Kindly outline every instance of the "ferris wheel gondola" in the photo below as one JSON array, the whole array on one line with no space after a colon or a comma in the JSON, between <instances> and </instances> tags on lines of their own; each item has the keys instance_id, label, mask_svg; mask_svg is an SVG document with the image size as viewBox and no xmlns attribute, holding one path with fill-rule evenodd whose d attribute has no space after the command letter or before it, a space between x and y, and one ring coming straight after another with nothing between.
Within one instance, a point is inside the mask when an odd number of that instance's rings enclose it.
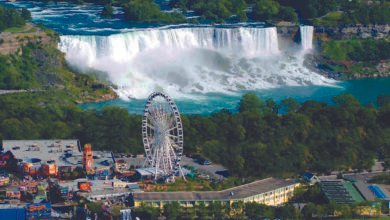
<instances>
[{"instance_id":1,"label":"ferris wheel gondola","mask_svg":"<svg viewBox=\"0 0 390 220\"><path fill-rule=\"evenodd\" d=\"M154 92L149 97L146 103L142 123L142 133L143 143L146 155L145 166L153 168L155 180L162 179L168 182L170 181L174 181L174 176L178 174L184 176L180 166L180 162L183 154L183 126L178 108L173 100L166 94L159 92Z\"/></svg>"}]
</instances>

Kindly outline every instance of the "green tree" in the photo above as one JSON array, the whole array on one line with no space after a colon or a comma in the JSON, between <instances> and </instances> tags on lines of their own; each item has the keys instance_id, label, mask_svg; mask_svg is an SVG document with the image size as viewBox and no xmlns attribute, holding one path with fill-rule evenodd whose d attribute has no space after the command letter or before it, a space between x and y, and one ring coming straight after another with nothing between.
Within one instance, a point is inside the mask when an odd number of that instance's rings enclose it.
<instances>
[{"instance_id":1,"label":"green tree","mask_svg":"<svg viewBox=\"0 0 390 220\"><path fill-rule=\"evenodd\" d=\"M254 3L252 10L252 14L251 15L252 19L259 21L266 21L266 20L275 18L278 14L280 9L280 6L278 2L273 0L255 0Z\"/></svg>"},{"instance_id":2,"label":"green tree","mask_svg":"<svg viewBox=\"0 0 390 220\"><path fill-rule=\"evenodd\" d=\"M264 104L257 96L256 94L252 93L248 93L243 96L239 104L239 112L254 111L262 111Z\"/></svg>"},{"instance_id":3,"label":"green tree","mask_svg":"<svg viewBox=\"0 0 390 220\"><path fill-rule=\"evenodd\" d=\"M209 204L208 208L210 211L210 217L213 219L224 219L226 215L226 204L225 204L221 202L214 201Z\"/></svg>"},{"instance_id":4,"label":"green tree","mask_svg":"<svg viewBox=\"0 0 390 220\"><path fill-rule=\"evenodd\" d=\"M294 8L286 6L281 6L279 11L278 18L285 21L296 22L298 22L298 17L297 13L296 13Z\"/></svg>"},{"instance_id":5,"label":"green tree","mask_svg":"<svg viewBox=\"0 0 390 220\"><path fill-rule=\"evenodd\" d=\"M31 19L31 14L29 10L25 8L22 8L21 11L21 17L25 20L31 20L32 18Z\"/></svg>"},{"instance_id":6,"label":"green tree","mask_svg":"<svg viewBox=\"0 0 390 220\"><path fill-rule=\"evenodd\" d=\"M300 107L300 105L295 99L291 98L286 98L288 99L283 99L281 102L283 106L289 113L298 111L298 110Z\"/></svg>"},{"instance_id":7,"label":"green tree","mask_svg":"<svg viewBox=\"0 0 390 220\"><path fill-rule=\"evenodd\" d=\"M180 215L181 206L180 205L178 202L174 202L164 205L164 216L168 218L166 219L178 219Z\"/></svg>"},{"instance_id":8,"label":"green tree","mask_svg":"<svg viewBox=\"0 0 390 220\"><path fill-rule=\"evenodd\" d=\"M221 161L220 155L221 156L223 152L222 151L223 149L220 142L216 140L212 140L210 141L206 141L202 146L202 151L205 156L213 161L217 161L217 162Z\"/></svg>"},{"instance_id":9,"label":"green tree","mask_svg":"<svg viewBox=\"0 0 390 220\"><path fill-rule=\"evenodd\" d=\"M113 15L113 9L111 4L108 4L104 5L104 6L102 10L102 16L105 17L112 17Z\"/></svg>"},{"instance_id":10,"label":"green tree","mask_svg":"<svg viewBox=\"0 0 390 220\"><path fill-rule=\"evenodd\" d=\"M129 3L125 4L124 7L125 16L128 20L138 22L145 22L168 23L173 23L182 22L186 19L180 14L176 13L166 13L162 12L157 4L152 0L130 0Z\"/></svg>"}]
</instances>

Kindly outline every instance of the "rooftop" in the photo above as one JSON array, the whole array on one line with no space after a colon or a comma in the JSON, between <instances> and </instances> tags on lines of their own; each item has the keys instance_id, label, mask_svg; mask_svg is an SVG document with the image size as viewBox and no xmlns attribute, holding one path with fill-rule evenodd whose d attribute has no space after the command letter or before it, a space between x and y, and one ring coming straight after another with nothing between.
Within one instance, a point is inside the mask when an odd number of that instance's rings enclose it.
<instances>
[{"instance_id":1,"label":"rooftop","mask_svg":"<svg viewBox=\"0 0 390 220\"><path fill-rule=\"evenodd\" d=\"M58 167L65 166L82 166L82 149L78 140L74 139L75 140L3 140L2 144L3 148L3 152L11 151L16 158L21 160L25 162L36 164L55 163ZM108 167L113 165L113 157L111 152L105 151L93 151L94 157L94 166L98 168L104 167Z\"/></svg>"},{"instance_id":2,"label":"rooftop","mask_svg":"<svg viewBox=\"0 0 390 220\"><path fill-rule=\"evenodd\" d=\"M360 180L354 183L355 187L357 188L364 198L365 200L374 201L376 198L372 191L370 191L368 187L369 185L366 183Z\"/></svg>"},{"instance_id":3,"label":"rooftop","mask_svg":"<svg viewBox=\"0 0 390 220\"><path fill-rule=\"evenodd\" d=\"M3 140L2 144L3 148L3 152L11 151L16 158L20 159L24 162L27 162L35 164L54 163L58 166L82 166L82 156L80 144L78 140Z\"/></svg>"},{"instance_id":4,"label":"rooftop","mask_svg":"<svg viewBox=\"0 0 390 220\"><path fill-rule=\"evenodd\" d=\"M183 192L134 192L133 194L134 200L139 201L174 201L178 200L191 201L200 200L204 201L215 200L225 200L240 199L247 198L251 196L264 193L280 188L290 186L296 183L294 180L286 180L271 178L260 180L247 184L243 185L220 191L205 191Z\"/></svg>"},{"instance_id":5,"label":"rooftop","mask_svg":"<svg viewBox=\"0 0 390 220\"><path fill-rule=\"evenodd\" d=\"M162 170L151 167L148 167L144 168L140 168L136 169L136 172L140 174L142 176L152 176L156 174L157 173L159 175L163 173L163 171Z\"/></svg>"},{"instance_id":6,"label":"rooftop","mask_svg":"<svg viewBox=\"0 0 390 220\"><path fill-rule=\"evenodd\" d=\"M338 180L329 180L327 181L321 181L321 188L326 196L330 201L333 201L339 204L352 204L352 203L364 201L363 197L360 194L355 188L352 184L352 183L348 181Z\"/></svg>"},{"instance_id":7,"label":"rooftop","mask_svg":"<svg viewBox=\"0 0 390 220\"><path fill-rule=\"evenodd\" d=\"M98 168L109 167L113 166L114 164L114 160L113 155L111 152L107 151L93 151L94 165L94 167Z\"/></svg>"}]
</instances>

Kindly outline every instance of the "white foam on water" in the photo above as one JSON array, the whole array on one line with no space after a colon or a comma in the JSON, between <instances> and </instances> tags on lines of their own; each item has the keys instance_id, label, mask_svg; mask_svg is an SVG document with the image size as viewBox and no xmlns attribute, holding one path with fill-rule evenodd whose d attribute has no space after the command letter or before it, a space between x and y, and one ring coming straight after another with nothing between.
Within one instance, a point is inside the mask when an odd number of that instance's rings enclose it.
<instances>
[{"instance_id":1,"label":"white foam on water","mask_svg":"<svg viewBox=\"0 0 390 220\"><path fill-rule=\"evenodd\" d=\"M231 94L244 90L256 90L272 88L283 86L322 85L331 84L335 82L309 70L303 65L304 55L300 49L296 52L279 50L277 32L275 27L261 28L242 27L236 28L218 28L206 27L199 28L152 29L135 31L107 36L61 36L59 47L66 55L66 59L70 65L83 71L97 70L107 73L109 80L118 86L117 92L121 98L145 98L153 91L164 91L175 97L189 97L200 94L213 93Z\"/></svg>"}]
</instances>

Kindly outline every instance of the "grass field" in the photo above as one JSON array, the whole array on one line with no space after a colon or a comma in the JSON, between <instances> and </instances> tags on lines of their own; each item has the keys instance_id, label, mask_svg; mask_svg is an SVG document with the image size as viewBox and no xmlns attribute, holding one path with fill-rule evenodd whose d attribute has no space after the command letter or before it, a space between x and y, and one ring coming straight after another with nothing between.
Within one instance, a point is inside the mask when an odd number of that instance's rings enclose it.
<instances>
[{"instance_id":1,"label":"grass field","mask_svg":"<svg viewBox=\"0 0 390 220\"><path fill-rule=\"evenodd\" d=\"M21 27L12 27L4 30L4 32L14 33L21 32L25 30L25 26Z\"/></svg>"}]
</instances>

